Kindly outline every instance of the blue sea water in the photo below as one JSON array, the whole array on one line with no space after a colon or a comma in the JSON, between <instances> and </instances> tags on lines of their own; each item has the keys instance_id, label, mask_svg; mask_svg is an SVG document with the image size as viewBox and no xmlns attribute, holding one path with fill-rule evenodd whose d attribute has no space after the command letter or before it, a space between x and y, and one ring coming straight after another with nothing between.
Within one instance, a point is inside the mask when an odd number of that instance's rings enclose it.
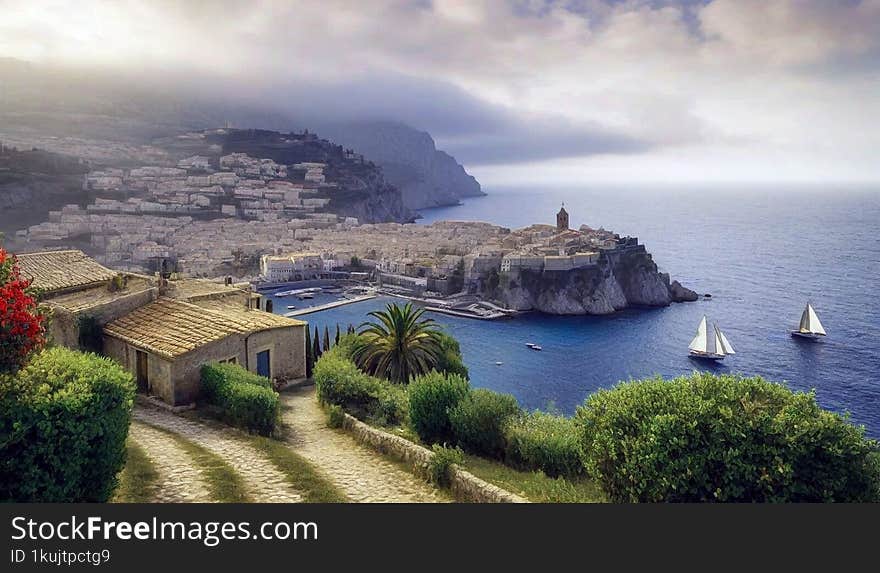
<instances>
[{"instance_id":1,"label":"blue sea water","mask_svg":"<svg viewBox=\"0 0 880 573\"><path fill-rule=\"evenodd\" d=\"M655 309L631 309L606 317L559 317L531 314L508 321L487 322L433 314L460 342L473 385L514 394L526 408L555 408L569 414L594 390L613 386L617 381L654 375L672 377L707 367L687 358L687 346L703 313L719 324L738 353L713 370L760 375L803 391L814 389L822 407L851 414L853 421L866 425L869 436L880 437L880 200L880 189L849 188L738 188L604 187L575 189L488 189L486 197L466 200L462 205L423 211L423 224L438 220L480 220L514 228L537 222L552 223L563 200L573 228L585 224L639 237L661 269L699 293L712 293L712 299ZM388 301L376 299L302 317L320 329L364 321L367 312L381 307ZM799 341L790 336L807 301L812 301L829 335L819 343ZM529 351L524 342L541 344L543 352Z\"/></svg>"}]
</instances>

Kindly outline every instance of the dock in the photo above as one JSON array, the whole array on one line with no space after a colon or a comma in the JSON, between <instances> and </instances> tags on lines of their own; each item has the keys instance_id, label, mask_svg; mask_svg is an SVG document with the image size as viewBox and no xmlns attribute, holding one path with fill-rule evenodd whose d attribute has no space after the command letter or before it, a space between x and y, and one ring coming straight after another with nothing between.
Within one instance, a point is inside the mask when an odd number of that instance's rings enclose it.
<instances>
[{"instance_id":1,"label":"dock","mask_svg":"<svg viewBox=\"0 0 880 573\"><path fill-rule=\"evenodd\" d=\"M465 311L448 308L431 306L426 306L425 310L438 313L465 318L468 318L484 320L493 320L510 317L509 314L497 312L483 314L479 314L469 311Z\"/></svg>"},{"instance_id":2,"label":"dock","mask_svg":"<svg viewBox=\"0 0 880 573\"><path fill-rule=\"evenodd\" d=\"M340 300L321 305L313 306L295 310L284 314L283 316L290 318L309 314L335 308L349 304L360 302L375 298L379 295L373 294L347 299Z\"/></svg>"}]
</instances>

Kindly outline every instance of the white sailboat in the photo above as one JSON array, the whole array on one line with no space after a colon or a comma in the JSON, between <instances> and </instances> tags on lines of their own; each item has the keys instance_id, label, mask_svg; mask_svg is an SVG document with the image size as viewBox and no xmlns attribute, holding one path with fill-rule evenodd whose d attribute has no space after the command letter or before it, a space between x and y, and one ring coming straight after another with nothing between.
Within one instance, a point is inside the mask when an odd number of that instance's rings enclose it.
<instances>
[{"instance_id":1,"label":"white sailboat","mask_svg":"<svg viewBox=\"0 0 880 573\"><path fill-rule=\"evenodd\" d=\"M695 336L689 345L689 354L691 357L710 360L723 360L726 356L735 354L734 349L722 331L718 328L717 324L713 324L711 330L709 329L706 316L703 316L698 328Z\"/></svg>"},{"instance_id":2,"label":"white sailboat","mask_svg":"<svg viewBox=\"0 0 880 573\"><path fill-rule=\"evenodd\" d=\"M797 330L790 331L793 336L804 338L812 340L816 340L827 335L813 307L808 302L802 314L799 325Z\"/></svg>"}]
</instances>

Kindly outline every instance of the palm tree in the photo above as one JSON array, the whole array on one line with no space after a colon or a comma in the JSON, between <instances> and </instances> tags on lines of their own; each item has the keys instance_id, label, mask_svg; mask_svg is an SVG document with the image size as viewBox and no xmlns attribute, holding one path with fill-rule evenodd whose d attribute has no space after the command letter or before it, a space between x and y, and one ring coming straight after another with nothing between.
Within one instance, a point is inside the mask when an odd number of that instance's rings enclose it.
<instances>
[{"instance_id":1,"label":"palm tree","mask_svg":"<svg viewBox=\"0 0 880 573\"><path fill-rule=\"evenodd\" d=\"M424 309L413 307L411 302L402 307L389 303L384 311L375 311L368 313L379 321L362 323L352 357L361 369L372 375L379 376L398 383L408 383L411 377L426 373L436 367L441 351L438 335L439 329L434 320L422 317Z\"/></svg>"}]
</instances>

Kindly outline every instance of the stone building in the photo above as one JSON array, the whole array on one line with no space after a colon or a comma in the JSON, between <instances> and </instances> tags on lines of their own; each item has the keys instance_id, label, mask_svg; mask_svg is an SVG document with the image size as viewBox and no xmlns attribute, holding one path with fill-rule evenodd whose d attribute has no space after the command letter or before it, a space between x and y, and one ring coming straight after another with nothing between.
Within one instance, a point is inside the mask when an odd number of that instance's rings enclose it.
<instances>
[{"instance_id":1,"label":"stone building","mask_svg":"<svg viewBox=\"0 0 880 573\"><path fill-rule=\"evenodd\" d=\"M556 216L556 224L557 230L561 232L569 230L569 215L565 209L564 202Z\"/></svg>"},{"instance_id":2,"label":"stone building","mask_svg":"<svg viewBox=\"0 0 880 573\"><path fill-rule=\"evenodd\" d=\"M120 273L104 267L79 250L64 250L17 255L22 277L32 281L32 285L41 291L41 304L50 309L51 319L48 324L48 339L55 344L75 349L101 351L101 326L142 306L152 302L157 298L159 289L150 277L128 273Z\"/></svg>"},{"instance_id":3,"label":"stone building","mask_svg":"<svg viewBox=\"0 0 880 573\"><path fill-rule=\"evenodd\" d=\"M189 404L199 397L201 384L200 368L206 363L216 361L236 363L250 371L274 380L291 380L305 377L305 335L306 323L215 299L205 299L199 304L163 297L104 326L104 349L106 354L119 362L135 375L139 392L157 396L170 405Z\"/></svg>"}]
</instances>

